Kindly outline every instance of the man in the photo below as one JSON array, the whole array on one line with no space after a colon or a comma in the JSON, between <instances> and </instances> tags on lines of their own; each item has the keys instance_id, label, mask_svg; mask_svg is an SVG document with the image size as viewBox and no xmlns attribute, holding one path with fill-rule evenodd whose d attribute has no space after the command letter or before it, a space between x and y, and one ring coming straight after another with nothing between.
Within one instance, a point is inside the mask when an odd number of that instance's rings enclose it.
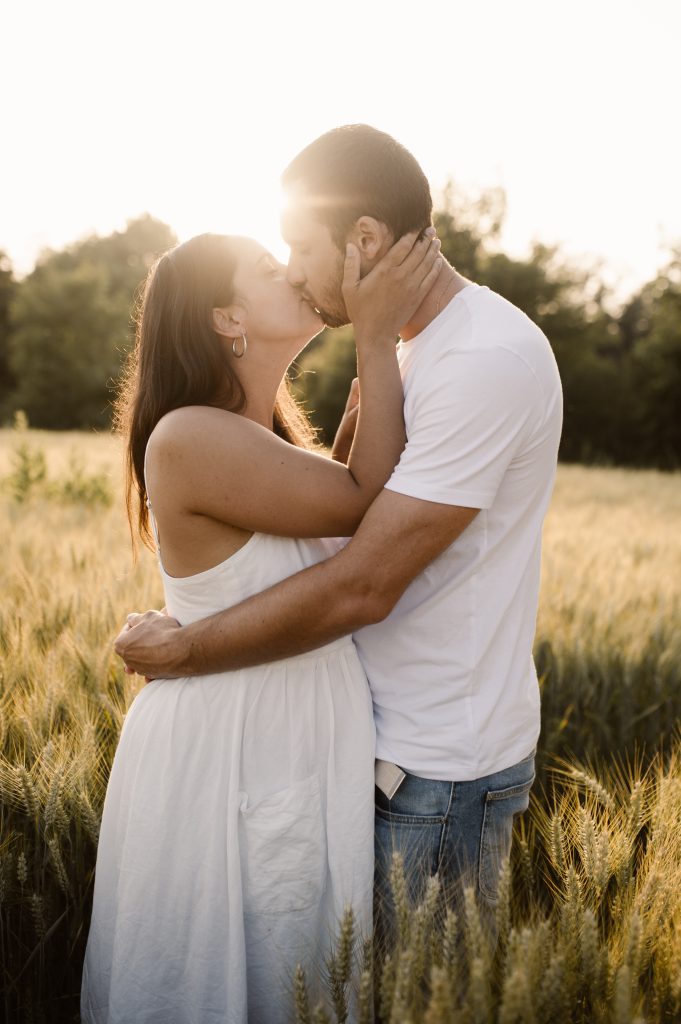
<instances>
[{"instance_id":1,"label":"man","mask_svg":"<svg viewBox=\"0 0 681 1024\"><path fill-rule=\"evenodd\" d=\"M539 726L539 691L532 656L539 586L541 532L553 485L562 418L562 396L557 368L546 337L524 314L493 292L468 281L446 264L429 294L400 335L399 356L405 392L406 447L389 482L369 510L354 537L335 556L210 619L183 628L159 613L131 616L115 645L128 666L149 676L186 676L240 667L297 655L353 631L371 687L377 732L376 861L379 893L388 872L392 847L402 851L413 892L424 875L438 871L445 885L472 880L482 901L492 907L498 896L498 874L510 851L513 819L528 806ZM432 203L427 180L413 157L391 137L362 124L335 129L313 142L291 164L282 177L291 197L282 230L291 250L288 278L334 327L348 322L340 287L346 243L353 242L361 254L363 276L376 267L392 243L407 230L423 230L431 223Z\"/></svg>"}]
</instances>

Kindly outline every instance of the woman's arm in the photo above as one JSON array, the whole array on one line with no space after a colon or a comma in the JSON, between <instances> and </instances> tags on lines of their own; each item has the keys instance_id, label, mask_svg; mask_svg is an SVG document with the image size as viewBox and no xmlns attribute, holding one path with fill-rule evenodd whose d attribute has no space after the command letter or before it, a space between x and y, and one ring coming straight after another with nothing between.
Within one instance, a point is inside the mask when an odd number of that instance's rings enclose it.
<instances>
[{"instance_id":1,"label":"woman's arm","mask_svg":"<svg viewBox=\"0 0 681 1024\"><path fill-rule=\"evenodd\" d=\"M415 234L401 238L373 271L359 281L359 253L351 247L345 263L344 296L355 325L362 404L347 465L288 444L270 431L240 415L206 407L187 407L168 414L155 430L152 442L155 471L173 480L173 498L189 513L204 515L247 530L287 536L329 536L353 534L365 512L391 474L404 445L402 410L403 394L395 348L395 336L427 294L439 272L438 247L429 238L415 243Z\"/></svg>"}]
</instances>

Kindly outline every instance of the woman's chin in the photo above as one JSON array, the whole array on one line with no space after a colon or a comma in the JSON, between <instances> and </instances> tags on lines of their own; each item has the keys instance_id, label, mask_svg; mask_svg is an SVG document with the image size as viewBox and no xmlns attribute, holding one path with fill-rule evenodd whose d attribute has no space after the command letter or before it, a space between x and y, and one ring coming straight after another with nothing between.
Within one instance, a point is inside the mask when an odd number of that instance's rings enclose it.
<instances>
[{"instance_id":1,"label":"woman's chin","mask_svg":"<svg viewBox=\"0 0 681 1024\"><path fill-rule=\"evenodd\" d=\"M310 337L314 337L324 329L325 325L323 317L315 311L312 311L312 315L311 315L308 329L314 332Z\"/></svg>"},{"instance_id":2,"label":"woman's chin","mask_svg":"<svg viewBox=\"0 0 681 1024\"><path fill-rule=\"evenodd\" d=\"M313 306L305 300L301 299L301 305L303 312L303 319L306 325L319 325L317 331L321 330L325 324L321 313Z\"/></svg>"}]
</instances>

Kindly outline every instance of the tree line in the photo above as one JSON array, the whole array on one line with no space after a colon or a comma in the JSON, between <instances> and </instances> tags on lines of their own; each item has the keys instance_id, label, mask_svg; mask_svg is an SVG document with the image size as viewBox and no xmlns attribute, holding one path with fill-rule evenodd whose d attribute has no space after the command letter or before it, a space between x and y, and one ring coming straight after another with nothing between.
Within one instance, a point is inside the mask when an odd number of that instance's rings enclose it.
<instances>
[{"instance_id":1,"label":"tree line","mask_svg":"<svg viewBox=\"0 0 681 1024\"><path fill-rule=\"evenodd\" d=\"M667 266L618 308L593 268L581 268L564 260L559 249L536 243L527 259L510 258L498 245L506 205L503 192L492 189L473 202L449 189L434 217L445 255L461 274L502 294L521 309L545 331L556 356L564 387L565 415L561 455L562 460L671 469L681 466L681 249L671 254ZM17 410L23 410L32 426L49 429L105 428L110 424L112 396L133 336L131 309L140 285L155 257L176 242L171 228L147 214L129 222L125 230L104 237L92 236L59 251L44 252L30 275L17 281L8 258L0 252L0 423L9 423ZM356 367L351 328L323 332L307 348L291 371L295 388L325 440L332 438Z\"/></svg>"}]
</instances>

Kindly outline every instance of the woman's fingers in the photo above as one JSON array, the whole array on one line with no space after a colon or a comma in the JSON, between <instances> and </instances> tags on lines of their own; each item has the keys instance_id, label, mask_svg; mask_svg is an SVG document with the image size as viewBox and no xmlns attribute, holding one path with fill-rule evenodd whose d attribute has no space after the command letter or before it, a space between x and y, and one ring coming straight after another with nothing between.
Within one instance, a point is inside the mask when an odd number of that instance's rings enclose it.
<instances>
[{"instance_id":1,"label":"woman's fingers","mask_svg":"<svg viewBox=\"0 0 681 1024\"><path fill-rule=\"evenodd\" d=\"M401 270L407 275L414 273L421 269L426 273L429 271L440 252L441 242L437 237L428 237L418 240L413 246L411 251L401 265Z\"/></svg>"},{"instance_id":2,"label":"woman's fingers","mask_svg":"<svg viewBox=\"0 0 681 1024\"><path fill-rule=\"evenodd\" d=\"M383 262L386 267L404 266L409 260L416 260L416 265L428 249L430 242L435 236L435 231L434 227L429 227L422 233L418 231L408 232L396 241L383 258Z\"/></svg>"},{"instance_id":3,"label":"woman's fingers","mask_svg":"<svg viewBox=\"0 0 681 1024\"><path fill-rule=\"evenodd\" d=\"M344 295L356 290L360 282L360 269L361 263L359 249L352 243L347 243L345 256L342 286L342 291Z\"/></svg>"},{"instance_id":4,"label":"woman's fingers","mask_svg":"<svg viewBox=\"0 0 681 1024\"><path fill-rule=\"evenodd\" d=\"M440 250L441 246L440 240L436 238L431 244L421 263L414 272L417 277L419 273L423 275L420 282L420 289L421 291L428 282L432 283L439 273L443 265L444 260Z\"/></svg>"},{"instance_id":5,"label":"woman's fingers","mask_svg":"<svg viewBox=\"0 0 681 1024\"><path fill-rule=\"evenodd\" d=\"M411 295L420 302L436 280L443 266L444 260L440 252L441 246L440 240L436 237L420 238L414 244L407 258L397 267L392 269L391 272L399 281L405 303Z\"/></svg>"},{"instance_id":6,"label":"woman's fingers","mask_svg":"<svg viewBox=\"0 0 681 1024\"><path fill-rule=\"evenodd\" d=\"M435 283L444 266L444 259L440 253L434 255L431 265L426 267L425 275L421 281L419 287L420 294L425 296Z\"/></svg>"},{"instance_id":7,"label":"woman's fingers","mask_svg":"<svg viewBox=\"0 0 681 1024\"><path fill-rule=\"evenodd\" d=\"M360 276L361 260L358 248L350 243L347 248L344 268L343 293L348 314L355 327L355 336L363 343L377 338L390 339L398 333L422 302L427 290L436 279L444 263L440 253L440 243L432 227L423 232L409 232L400 238L364 277Z\"/></svg>"}]
</instances>

